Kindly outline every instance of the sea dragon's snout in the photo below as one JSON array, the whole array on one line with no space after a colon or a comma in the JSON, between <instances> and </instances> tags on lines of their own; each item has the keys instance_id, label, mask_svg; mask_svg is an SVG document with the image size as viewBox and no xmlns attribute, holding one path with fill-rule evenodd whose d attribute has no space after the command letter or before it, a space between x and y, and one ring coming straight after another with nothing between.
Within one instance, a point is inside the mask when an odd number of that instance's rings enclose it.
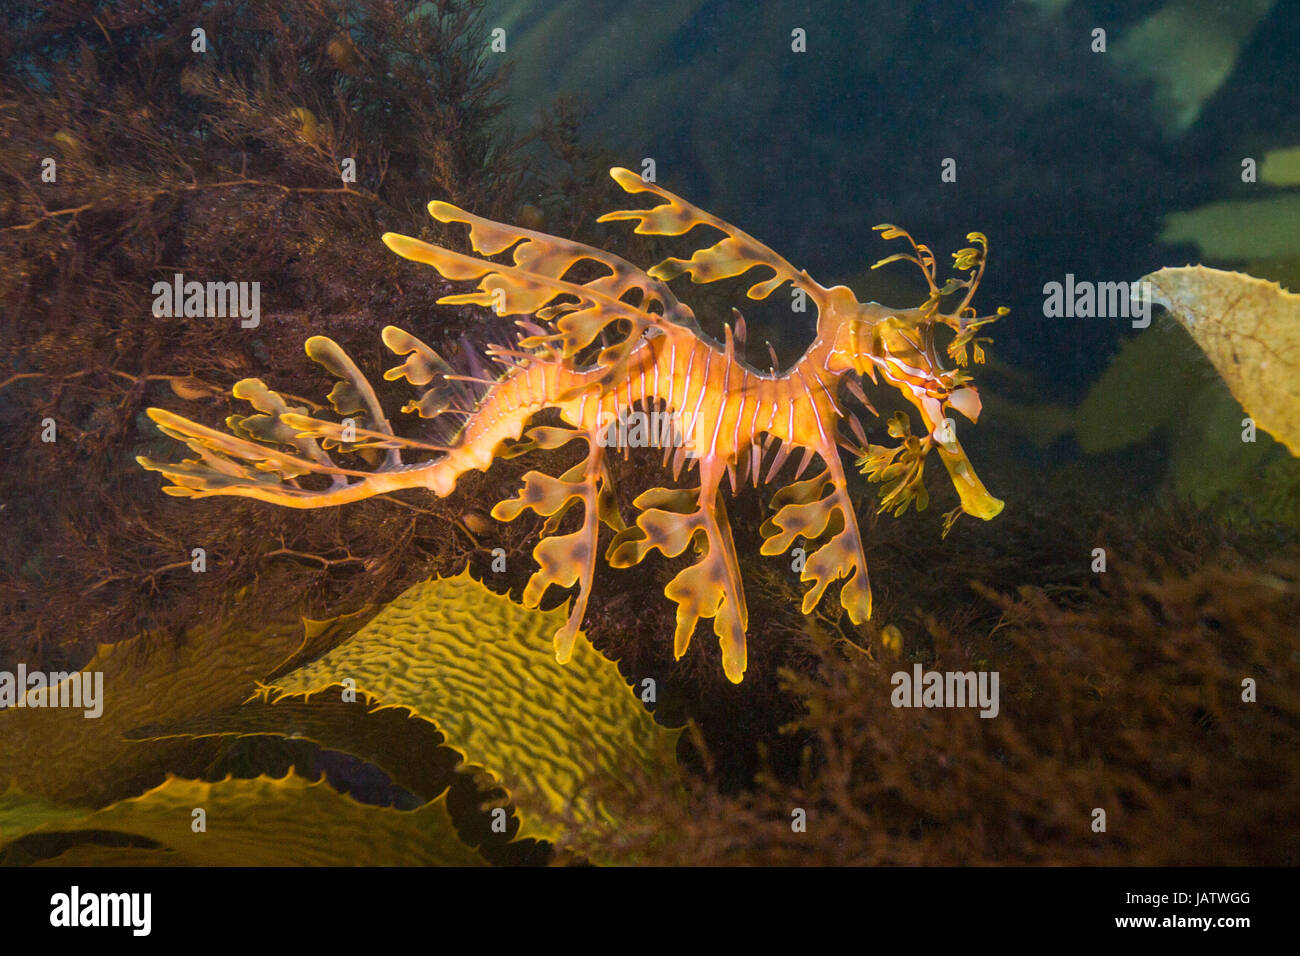
<instances>
[{"instance_id":1,"label":"sea dragon's snout","mask_svg":"<svg viewBox=\"0 0 1300 956\"><path fill-rule=\"evenodd\" d=\"M874 303L860 306L859 320L866 331L858 334L860 366L874 377L877 372L919 410L927 435L913 437L905 418L898 416L890 422L890 433L905 440L896 450L871 446L858 462L866 474L886 484L882 494L882 509L900 510L912 501L921 509L928 501L920 476L929 450L937 450L959 496L960 509L949 514L948 524L962 512L988 521L1003 510L1004 502L990 494L979 478L957 438L954 410L975 423L982 410L982 401L965 368L973 348L975 363L982 363L984 355L975 331L1007 313L1001 308L992 316L978 317L969 305L983 272L988 240L980 233L968 234L973 246L953 254L958 268L969 272L966 279L950 279L941 288L936 282L934 257L927 246L916 244L904 230L889 225L876 227L886 239L904 238L911 244L914 254L900 253L879 261L876 266L901 259L913 262L920 267L930 288L930 297L920 308L893 311ZM939 324L949 326L956 334L945 350L938 347L934 331ZM964 290L966 295L952 313L940 310L945 297ZM945 369L941 353L956 361L957 369Z\"/></svg>"}]
</instances>

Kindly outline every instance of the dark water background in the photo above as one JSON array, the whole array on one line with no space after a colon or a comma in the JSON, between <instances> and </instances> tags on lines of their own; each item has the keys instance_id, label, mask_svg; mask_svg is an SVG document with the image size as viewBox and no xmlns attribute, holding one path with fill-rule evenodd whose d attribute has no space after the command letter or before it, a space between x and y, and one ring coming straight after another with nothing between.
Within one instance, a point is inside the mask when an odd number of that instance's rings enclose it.
<instances>
[{"instance_id":1,"label":"dark water background","mask_svg":"<svg viewBox=\"0 0 1300 956\"><path fill-rule=\"evenodd\" d=\"M739 0L636 5L584 0L554 4L511 1L488 4L488 23L505 22L513 52L512 115L522 123L555 92L576 97L591 110L586 133L634 167L641 157L654 157L660 181L768 244L826 285L858 274L886 252L870 227L879 222L899 223L935 249L942 269L970 229L987 233L993 248L980 305L1009 305L1013 314L994 329L998 356L1020 368L1041 373L1054 401L1075 399L1103 368L1129 325L1121 320L1044 319L1042 287L1069 274L1093 281L1132 281L1163 266L1199 261L1195 248L1159 245L1162 216L1214 200L1260 195L1240 180L1241 158L1300 140L1295 50L1300 46L1300 16L1295 2L1277 2L1247 34L1232 71L1186 130L1164 131L1157 89L1123 61L1146 53L1122 51L1124 34L1165 5L1157 2L1008 3L1004 2L799 2ZM1209 37L1238 16L1242 3L1190 3ZM790 53L790 30L807 30L807 53ZM957 182L939 181L944 157L957 160ZM1094 28L1106 29L1107 53L1091 51Z\"/></svg>"}]
</instances>

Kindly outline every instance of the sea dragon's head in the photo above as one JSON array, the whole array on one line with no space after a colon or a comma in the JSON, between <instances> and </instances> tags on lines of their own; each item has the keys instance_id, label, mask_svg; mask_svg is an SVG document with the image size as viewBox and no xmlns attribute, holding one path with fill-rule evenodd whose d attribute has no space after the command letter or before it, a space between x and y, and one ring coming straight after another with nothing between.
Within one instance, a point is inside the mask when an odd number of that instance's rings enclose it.
<instances>
[{"instance_id":1,"label":"sea dragon's head","mask_svg":"<svg viewBox=\"0 0 1300 956\"><path fill-rule=\"evenodd\" d=\"M876 226L885 239L905 238L914 251L892 255L876 263L873 268L898 260L908 260L920 266L931 291L925 303L913 309L892 309L876 303L856 304L857 314L848 325L849 342L845 343L855 371L876 381L878 377L898 389L919 412L927 430L925 435L913 435L907 417L900 412L889 421L889 433L904 443L894 448L869 445L857 463L872 481L883 481L882 508L900 513L911 501L923 508L927 500L921 477L924 460L932 449L938 452L961 499L960 511L987 520L999 514L1005 504L985 490L958 441L953 409L974 423L983 406L970 374L965 369L973 353L974 363L983 363L984 354L976 331L1009 311L1000 307L994 315L978 316L970 304L983 272L988 240L982 233L970 233L967 238L973 245L954 254L956 269L967 272L966 278L950 278L942 287L936 282L934 257L927 246L915 243L906 232L892 225ZM936 330L944 325L955 333L945 347L937 341ZM964 291L957 307L944 312L944 300ZM943 358L945 354L957 367L945 368Z\"/></svg>"}]
</instances>

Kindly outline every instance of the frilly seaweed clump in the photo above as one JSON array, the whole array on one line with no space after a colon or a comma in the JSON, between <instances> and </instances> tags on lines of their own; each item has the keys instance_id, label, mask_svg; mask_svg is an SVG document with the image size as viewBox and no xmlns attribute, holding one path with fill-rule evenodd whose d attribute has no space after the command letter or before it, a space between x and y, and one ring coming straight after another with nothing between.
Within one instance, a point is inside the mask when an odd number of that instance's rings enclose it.
<instances>
[{"instance_id":1,"label":"frilly seaweed clump","mask_svg":"<svg viewBox=\"0 0 1300 956\"><path fill-rule=\"evenodd\" d=\"M305 375L300 342L320 330L365 356L385 324L424 327L428 304L449 290L440 279L403 274L376 237L387 228L430 232L420 204L432 193L502 216L516 215L526 181L520 141L497 127L500 75L476 4L360 2L280 5L200 0L6 4L0 15L0 298L4 363L0 370L0 427L10 439L0 482L6 528L0 547L0 644L19 660L82 663L100 641L119 640L150 626L183 627L236 588L259 582L278 604L329 594L329 607L389 597L429 570L451 571L476 544L458 506L431 510L388 501L309 524L256 507L198 512L162 502L134 470L133 459L166 445L142 411L174 395L206 402L211 425L240 410L226 395L232 381L254 376L291 395L319 395L320 381ZM152 315L153 285L180 272L189 280L260 282L261 326L241 329L239 318L159 318ZM432 341L454 343L470 321L450 308L440 314ZM547 125L543 139L562 146L573 129ZM206 552L206 574L190 570L195 547ZM355 159L356 181L343 180L343 163ZM53 421L56 441L41 441L45 420ZM174 600L175 583L183 582L187 600Z\"/></svg>"},{"instance_id":2,"label":"frilly seaweed clump","mask_svg":"<svg viewBox=\"0 0 1300 956\"><path fill-rule=\"evenodd\" d=\"M625 810L618 827L579 830L573 852L599 847L604 859L675 865L1049 864L1054 865L1293 865L1300 859L1297 736L1300 719L1300 656L1295 649L1295 623L1300 617L1300 563L1295 552L1261 561L1253 553L1269 549L1265 541L1187 534L1183 546L1159 557L1149 544L1209 515L1184 511L1147 516L1132 535L1112 525L1109 543L1130 556L1087 585L1024 586L1009 592L978 585L977 609L920 609L895 616L905 628L884 627L864 648L833 627L809 628L804 645L810 658L781 673L783 694L798 702L799 712L768 745L770 757L750 786L728 793L722 768L706 760L685 801L643 780L636 809ZM890 675L919 665L930 671L999 671L1002 703L996 719L981 719L976 710L894 708ZM1094 828L1098 808L1106 812L1104 832Z\"/></svg>"}]
</instances>

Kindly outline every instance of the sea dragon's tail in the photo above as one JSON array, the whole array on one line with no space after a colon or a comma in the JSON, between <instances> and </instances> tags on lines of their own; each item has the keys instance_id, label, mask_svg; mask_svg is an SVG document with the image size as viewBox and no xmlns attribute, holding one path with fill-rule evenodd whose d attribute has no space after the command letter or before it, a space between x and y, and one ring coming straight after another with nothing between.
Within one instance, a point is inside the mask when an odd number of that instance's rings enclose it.
<instances>
[{"instance_id":1,"label":"sea dragon's tail","mask_svg":"<svg viewBox=\"0 0 1300 956\"><path fill-rule=\"evenodd\" d=\"M457 428L440 428L437 442L396 435L370 383L338 344L320 335L306 341L307 354L339 379L327 401L340 420L327 419L250 378L236 383L232 394L251 403L257 414L229 416L225 433L156 407L147 412L163 433L186 444L198 457L173 464L140 457L140 465L169 479L165 493L182 497L242 496L300 509L328 507L408 488L425 488L442 497L451 494L460 475L533 448L554 449L574 439L587 439L587 460L559 477L528 471L519 495L495 506L493 516L509 521L528 508L548 518L534 555L540 566L525 589L524 602L535 607L548 587L581 585L568 622L556 635L557 658L567 660L585 609L595 567L599 524L625 530L612 498L602 445L594 428L527 427L530 419L545 408L574 403L609 386L625 370L644 334L655 328L695 326L694 315L660 281L619 257L580 243L476 217L447 203L435 202L428 207L436 220L468 224L473 251L484 257L511 252L510 264L459 253L390 232L382 239L402 257L433 266L448 279L479 281L476 292L442 297L440 304L486 304L499 316L512 316L524 334L516 342L487 348L488 356L506 368L500 379L456 374L430 346L404 330L389 326L382 334L385 344L405 361L384 374L387 380L404 379L424 392L404 408L439 423L458 415ZM554 534L564 514L577 503L585 505L586 518L577 533ZM602 274L585 281L566 278L578 264ZM379 463L370 469L339 464L338 454ZM423 461L407 464L402 453L422 455Z\"/></svg>"},{"instance_id":2,"label":"sea dragon's tail","mask_svg":"<svg viewBox=\"0 0 1300 956\"><path fill-rule=\"evenodd\" d=\"M694 324L693 314L659 281L616 255L573 241L480 218L447 203L432 202L428 210L438 221L467 223L474 251L485 257L513 251L510 265L456 252L389 232L382 240L402 257L433 266L452 280L480 280L477 292L442 297L438 303L490 305L498 316L513 316L526 335L512 346L489 346L488 355L507 368L500 380L475 380L456 375L431 347L404 330L389 326L382 334L386 345L406 361L384 375L428 390L404 409L428 418L459 414L466 419L453 442L435 443L396 436L369 382L338 343L318 335L305 342L308 355L340 380L328 397L341 422L315 417L254 378L234 385L234 396L249 401L260 414L227 418L230 434L203 426L160 408L147 412L164 433L187 444L200 457L171 465L140 457L140 464L169 478L168 494L189 497L236 495L304 509L334 505L406 488L425 487L444 497L451 492L460 473L489 467L501 442L519 438L529 418L544 408L616 379L644 331L656 326ZM384 452L382 463L372 471L343 467L329 452ZM592 344L616 321L631 328L595 354L590 367L578 369L578 358L598 347ZM605 274L585 282L564 278L579 262L603 267ZM414 465L403 463L402 450L443 455ZM310 488L301 480L315 474L330 479L327 487ZM466 401L466 385L477 386L476 401ZM639 296L636 305L624 300L630 293Z\"/></svg>"}]
</instances>

